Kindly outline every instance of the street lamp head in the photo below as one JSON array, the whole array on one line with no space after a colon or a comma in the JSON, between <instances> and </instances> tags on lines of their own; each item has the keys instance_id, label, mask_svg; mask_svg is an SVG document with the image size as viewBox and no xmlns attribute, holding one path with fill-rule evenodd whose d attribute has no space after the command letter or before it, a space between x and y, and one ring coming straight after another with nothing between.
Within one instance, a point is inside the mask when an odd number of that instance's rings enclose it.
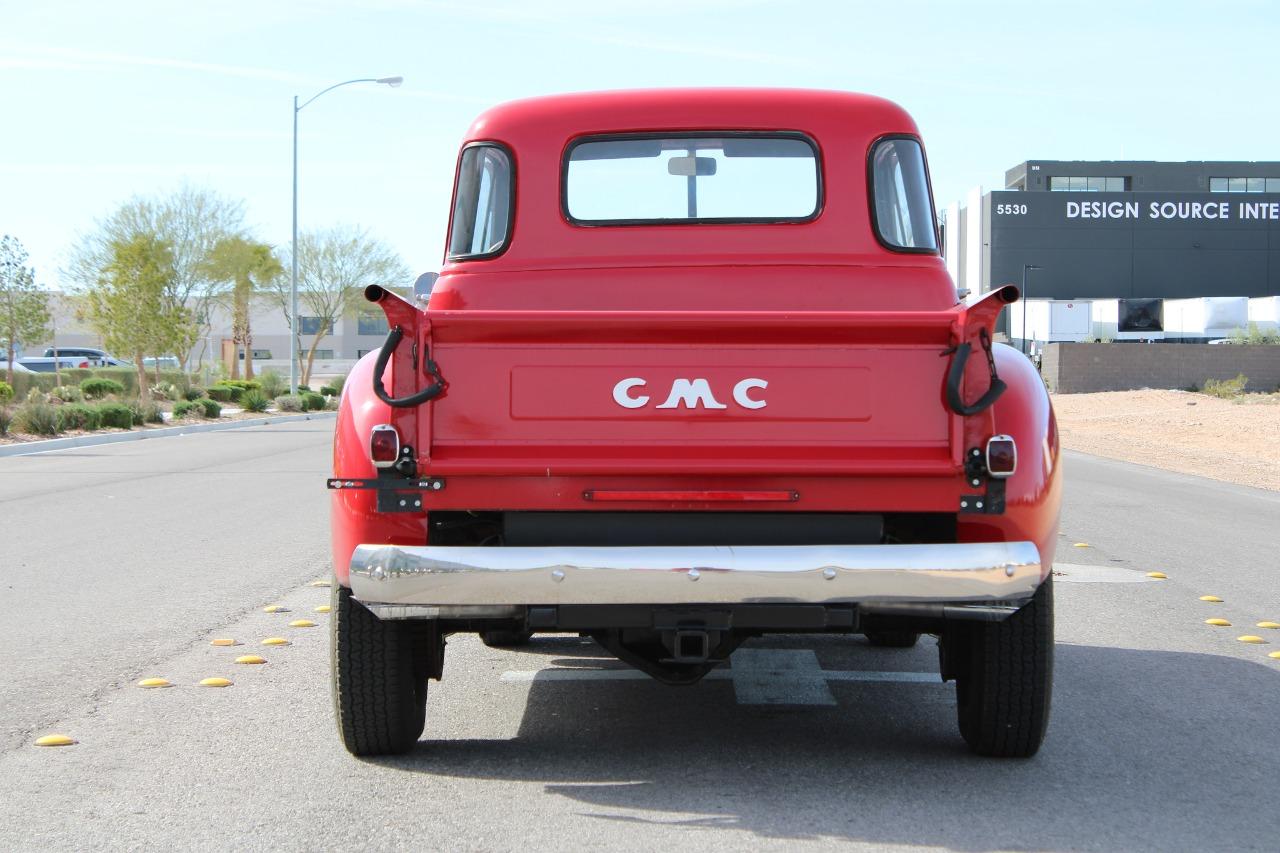
<instances>
[{"instance_id":1,"label":"street lamp head","mask_svg":"<svg viewBox=\"0 0 1280 853\"><path fill-rule=\"evenodd\" d=\"M404 78L401 76L393 76L391 77L378 78L375 82L388 85L392 87L399 87L403 82Z\"/></svg>"}]
</instances>

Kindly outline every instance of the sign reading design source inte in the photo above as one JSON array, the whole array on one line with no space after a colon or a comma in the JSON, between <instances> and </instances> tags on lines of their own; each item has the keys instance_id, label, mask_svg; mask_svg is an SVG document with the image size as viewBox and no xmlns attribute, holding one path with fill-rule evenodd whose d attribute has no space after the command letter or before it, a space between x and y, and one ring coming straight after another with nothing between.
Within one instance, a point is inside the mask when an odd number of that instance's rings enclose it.
<instances>
[{"instance_id":1,"label":"sign reading design source inte","mask_svg":"<svg viewBox=\"0 0 1280 853\"><path fill-rule=\"evenodd\" d=\"M998 217L1019 217L1029 215L1033 206L1055 206L1064 220L1207 220L1230 221L1280 221L1280 200L1256 199L1204 200L1203 196L1196 199L1149 198L1136 200L1129 193L1123 200L1095 199L1064 199L1061 193L1034 194L1052 197L1036 199L1037 205L1028 204L1024 193L1007 193L1023 197L1017 201L996 201L991 208Z\"/></svg>"}]
</instances>

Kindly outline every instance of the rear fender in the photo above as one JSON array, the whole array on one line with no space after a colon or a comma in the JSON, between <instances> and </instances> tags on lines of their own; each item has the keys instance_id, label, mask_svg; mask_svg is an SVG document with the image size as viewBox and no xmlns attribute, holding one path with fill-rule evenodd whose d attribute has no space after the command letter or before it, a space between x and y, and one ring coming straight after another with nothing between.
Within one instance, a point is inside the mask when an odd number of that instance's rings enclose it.
<instances>
[{"instance_id":1,"label":"rear fender","mask_svg":"<svg viewBox=\"0 0 1280 853\"><path fill-rule=\"evenodd\" d=\"M1032 363L1017 350L998 343L993 349L999 375L1008 388L992 407L994 433L1013 436L1017 447L1018 459L1016 473L1006 481L1006 511L1001 515L959 515L958 534L961 542L1029 540L1035 542L1041 553L1042 573L1046 578L1051 569L1056 548L1061 494L1061 477L1057 426L1050 399L1040 376Z\"/></svg>"},{"instance_id":2,"label":"rear fender","mask_svg":"<svg viewBox=\"0 0 1280 853\"><path fill-rule=\"evenodd\" d=\"M427 518L426 513L376 513L376 495L372 489L331 490L331 539L335 578L343 585L349 586L348 576L350 560L356 545L369 543L419 545L426 544ZM368 442L374 424L392 423L393 410L375 397L372 391L373 367L375 355L371 353L358 361L345 382L338 412L333 449L333 476L341 478L374 478L378 474L369 457Z\"/></svg>"}]
</instances>

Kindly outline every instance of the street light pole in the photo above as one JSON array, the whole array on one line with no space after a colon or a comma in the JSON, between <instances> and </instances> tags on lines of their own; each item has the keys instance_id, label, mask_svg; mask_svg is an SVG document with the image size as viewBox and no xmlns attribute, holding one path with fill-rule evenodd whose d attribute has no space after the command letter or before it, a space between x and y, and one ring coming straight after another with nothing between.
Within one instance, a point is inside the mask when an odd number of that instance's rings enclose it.
<instances>
[{"instance_id":1,"label":"street light pole","mask_svg":"<svg viewBox=\"0 0 1280 853\"><path fill-rule=\"evenodd\" d=\"M298 220L298 115L301 110L321 96L334 89L351 84L369 82L398 87L404 81L401 76L378 78L357 78L332 85L314 95L300 105L296 94L293 98L292 202L291 265L290 298L290 393L296 395L298 388L299 357L298 338L298 248L297 244Z\"/></svg>"},{"instance_id":2,"label":"street light pole","mask_svg":"<svg viewBox=\"0 0 1280 853\"><path fill-rule=\"evenodd\" d=\"M1022 350L1024 354L1028 354L1028 345L1026 337L1028 300L1027 293L1027 274L1029 270L1039 270L1043 268L1033 264L1023 264L1022 269L1022 302L1023 306L1022 311Z\"/></svg>"}]
</instances>

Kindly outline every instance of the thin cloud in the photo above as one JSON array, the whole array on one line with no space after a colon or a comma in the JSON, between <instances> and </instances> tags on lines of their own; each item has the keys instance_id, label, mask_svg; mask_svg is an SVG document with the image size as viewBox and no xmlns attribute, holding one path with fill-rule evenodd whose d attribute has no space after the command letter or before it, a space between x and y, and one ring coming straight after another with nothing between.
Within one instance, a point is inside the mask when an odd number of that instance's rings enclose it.
<instances>
[{"instance_id":1,"label":"thin cloud","mask_svg":"<svg viewBox=\"0 0 1280 853\"><path fill-rule=\"evenodd\" d=\"M52 63L61 65L61 70L91 71L116 70L132 67L163 68L224 76L280 82L299 83L309 82L309 78L292 72L260 67L201 62L181 59L101 52L47 46L16 48L10 46L5 49L19 55L0 58L0 67L49 69Z\"/></svg>"}]
</instances>

